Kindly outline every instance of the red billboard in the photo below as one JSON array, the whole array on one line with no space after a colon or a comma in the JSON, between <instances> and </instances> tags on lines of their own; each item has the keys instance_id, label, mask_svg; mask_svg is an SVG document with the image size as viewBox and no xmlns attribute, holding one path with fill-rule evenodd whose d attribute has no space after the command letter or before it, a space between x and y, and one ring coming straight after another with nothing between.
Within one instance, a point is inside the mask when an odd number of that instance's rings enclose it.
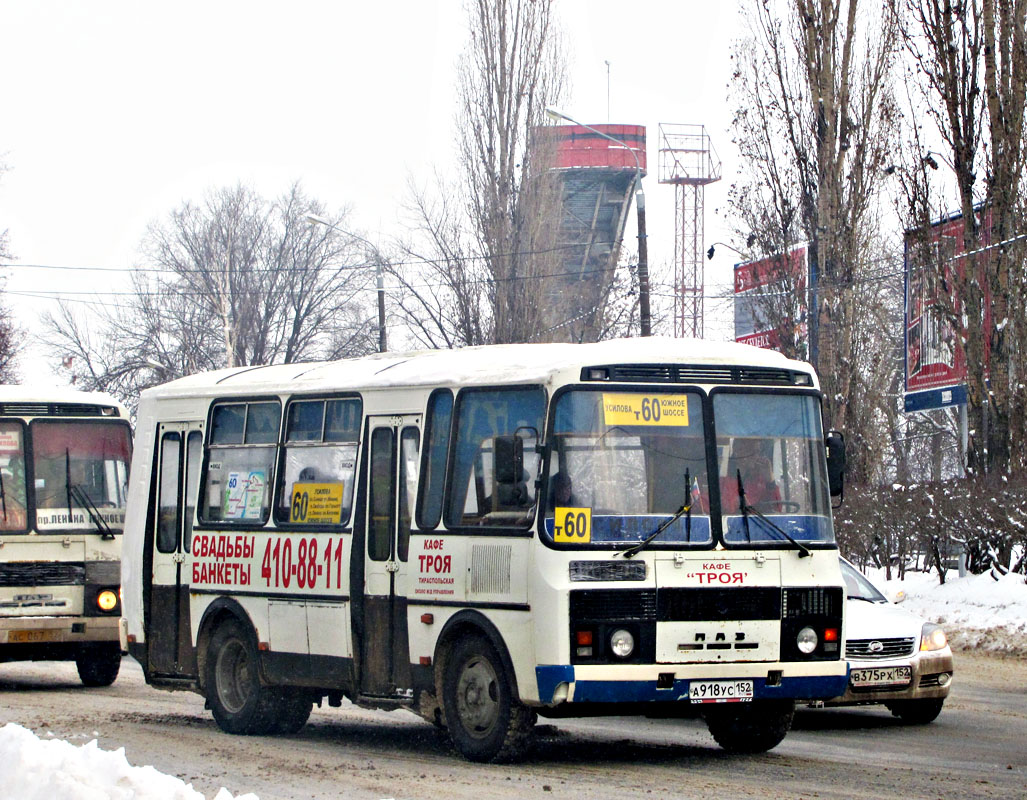
<instances>
[{"instance_id":1,"label":"red billboard","mask_svg":"<svg viewBox=\"0 0 1027 800\"><path fill-rule=\"evenodd\" d=\"M756 261L737 263L734 269L734 305L735 341L768 349L787 350L790 343L793 353L804 354L806 347L807 332L806 307L806 292L808 277L808 260L807 245L800 244L785 254L772 255Z\"/></svg>"},{"instance_id":2,"label":"red billboard","mask_svg":"<svg viewBox=\"0 0 1027 800\"><path fill-rule=\"evenodd\" d=\"M925 233L917 228L905 232L905 291L904 314L905 356L905 407L908 412L940 408L965 402L966 358L962 344L964 331L957 330L943 309L951 304L959 313L960 299L955 293L955 278L965 276L968 269L974 269L978 259L987 257L986 253L979 253L990 241L991 215L987 211L980 220L979 243L969 255L964 246L962 213L933 222ZM990 302L985 302L984 326L990 326Z\"/></svg>"}]
</instances>

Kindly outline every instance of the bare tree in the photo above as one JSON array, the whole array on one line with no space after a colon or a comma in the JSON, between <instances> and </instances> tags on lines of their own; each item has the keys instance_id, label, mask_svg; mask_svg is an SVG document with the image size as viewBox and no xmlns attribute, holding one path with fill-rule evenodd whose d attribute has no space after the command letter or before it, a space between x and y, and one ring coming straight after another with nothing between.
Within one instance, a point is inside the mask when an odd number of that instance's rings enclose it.
<instances>
[{"instance_id":1,"label":"bare tree","mask_svg":"<svg viewBox=\"0 0 1027 800\"><path fill-rule=\"evenodd\" d=\"M458 67L458 151L461 176L455 186L437 180L434 199L415 189L411 203L411 236L399 246L406 256L423 263L397 265L394 270L404 291L399 310L418 343L435 346L522 341L538 337L543 326L542 302L545 279L558 271L559 186L550 171L551 145L537 133L544 121L544 107L559 103L564 82L564 65L550 0L470 0L469 5L469 41Z\"/></svg>"},{"instance_id":2,"label":"bare tree","mask_svg":"<svg viewBox=\"0 0 1027 800\"><path fill-rule=\"evenodd\" d=\"M967 383L971 437L968 458L970 468L979 472L1027 470L1027 396L1022 365L1027 346L1025 255L1021 190L1025 166L1024 117L1027 88L1027 5L1009 0L894 0L901 12L903 38L917 68L924 103L949 151L948 164L954 173L963 225L963 256L935 264L934 283L946 289L938 294L939 310L954 329L961 332L968 366ZM912 210L921 228L927 231L931 207L921 202ZM923 173L921 164L934 162L930 154L916 153L910 174ZM987 232L982 236L982 222L987 217Z\"/></svg>"},{"instance_id":3,"label":"bare tree","mask_svg":"<svg viewBox=\"0 0 1027 800\"><path fill-rule=\"evenodd\" d=\"M64 360L78 385L110 391L129 398L141 388L186 374L225 366L284 363L373 352L376 332L365 291L373 272L357 238L343 234L344 214L335 218L336 227L310 226L304 218L309 213L324 217L324 209L294 186L276 202L267 202L247 187L211 191L201 206L188 203L171 213L165 222L152 224L144 244L154 267L134 273L132 297L125 308L108 307L100 311L98 331L66 305L45 319L50 350Z\"/></svg>"},{"instance_id":4,"label":"bare tree","mask_svg":"<svg viewBox=\"0 0 1027 800\"><path fill-rule=\"evenodd\" d=\"M731 203L739 215L739 234L743 239L753 233L763 255L786 254L794 244L805 241L809 247L812 307L808 309L810 358L818 369L824 389L828 424L855 433L857 442L867 441L871 432L868 427L879 423L875 410L861 405L868 397L860 388L865 369L877 359L876 350L866 351L860 345L882 343L863 328L875 318L863 304L879 301L868 289L876 279L880 245L874 242L879 187L894 136L896 119L890 79L897 41L888 5L854 0L785 0L752 4L745 13L750 34L735 47L734 89L736 108L734 127L747 175L732 188ZM867 480L872 468L857 445L851 474L856 483ZM770 319L783 313L768 303L763 312Z\"/></svg>"}]
</instances>

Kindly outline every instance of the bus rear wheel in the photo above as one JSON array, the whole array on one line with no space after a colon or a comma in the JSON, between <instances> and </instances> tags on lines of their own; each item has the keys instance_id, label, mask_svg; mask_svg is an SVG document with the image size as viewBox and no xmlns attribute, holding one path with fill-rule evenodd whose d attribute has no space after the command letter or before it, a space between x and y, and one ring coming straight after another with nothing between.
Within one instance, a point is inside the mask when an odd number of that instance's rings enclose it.
<instances>
[{"instance_id":1,"label":"bus rear wheel","mask_svg":"<svg viewBox=\"0 0 1027 800\"><path fill-rule=\"evenodd\" d=\"M221 624L215 631L208 646L205 668L205 694L215 720L221 729L231 734L254 735L266 734L275 730L280 707L272 690L259 684L257 648L241 623L234 620Z\"/></svg>"},{"instance_id":2,"label":"bus rear wheel","mask_svg":"<svg viewBox=\"0 0 1027 800\"><path fill-rule=\"evenodd\" d=\"M76 658L76 665L79 676L83 684L90 687L102 687L111 685L118 676L122 657L117 644L109 646L100 646L86 647Z\"/></svg>"},{"instance_id":3,"label":"bus rear wheel","mask_svg":"<svg viewBox=\"0 0 1027 800\"><path fill-rule=\"evenodd\" d=\"M794 713L795 703L789 700L773 700L718 705L704 714L710 732L719 745L728 752L750 754L765 752L775 747L783 740L791 725Z\"/></svg>"},{"instance_id":4,"label":"bus rear wheel","mask_svg":"<svg viewBox=\"0 0 1027 800\"><path fill-rule=\"evenodd\" d=\"M511 684L501 659L493 646L479 635L458 640L447 657L443 682L443 704L446 724L456 749L469 760L477 762L507 762L519 759L531 748L536 714L520 703L514 696Z\"/></svg>"}]
</instances>

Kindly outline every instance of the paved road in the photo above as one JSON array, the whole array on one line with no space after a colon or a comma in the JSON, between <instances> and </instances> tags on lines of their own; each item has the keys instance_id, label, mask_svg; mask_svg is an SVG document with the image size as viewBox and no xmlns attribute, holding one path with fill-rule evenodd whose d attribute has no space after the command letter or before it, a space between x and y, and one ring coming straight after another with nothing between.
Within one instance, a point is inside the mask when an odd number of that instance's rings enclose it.
<instances>
[{"instance_id":1,"label":"paved road","mask_svg":"<svg viewBox=\"0 0 1027 800\"><path fill-rule=\"evenodd\" d=\"M126 658L118 681L107 689L84 689L71 664L0 664L0 723L17 722L37 732L83 743L95 737L105 750L124 746L130 762L179 776L210 797L223 785L235 793L253 791L263 800L311 798L445 798L449 800L496 798L777 798L1019 798L1027 789L1027 664L1019 661L959 654L956 663L957 683L938 721L922 728L901 725L882 708L801 710L792 731L778 749L760 756L731 756L719 750L700 722L691 720L600 719L544 723L533 759L521 765L481 766L463 761L433 728L407 712L367 712L345 704L341 709L316 709L309 724L296 736L269 738L233 737L219 732L196 694L160 692L146 686L136 662Z\"/></svg>"}]
</instances>

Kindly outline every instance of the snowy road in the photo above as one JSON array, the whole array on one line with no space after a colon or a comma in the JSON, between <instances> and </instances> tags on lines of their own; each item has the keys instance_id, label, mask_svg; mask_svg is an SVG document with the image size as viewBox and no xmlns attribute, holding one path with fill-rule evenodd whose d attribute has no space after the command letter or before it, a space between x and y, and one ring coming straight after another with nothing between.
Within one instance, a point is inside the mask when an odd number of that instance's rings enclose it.
<instances>
[{"instance_id":1,"label":"snowy road","mask_svg":"<svg viewBox=\"0 0 1027 800\"><path fill-rule=\"evenodd\" d=\"M340 709L315 710L310 722L297 736L272 738L233 737L219 732L196 694L159 692L146 686L136 662L126 658L118 681L108 689L83 689L69 664L0 664L0 725L15 721L44 737L50 734L80 744L96 737L104 750L123 746L132 765L150 765L186 781L210 797L223 785L233 793L254 792L263 800L303 798L444 798L454 800L497 798L756 797L761 799L793 797L847 798L958 797L1004 798L1021 796L1027 777L1027 663L958 654L954 691L937 723L924 727L901 726L884 710L802 710L785 742L766 756L732 757L718 749L700 721L604 719L543 724L537 749L529 763L484 767L463 762L432 727L406 712L368 712L345 705Z\"/></svg>"}]
</instances>

